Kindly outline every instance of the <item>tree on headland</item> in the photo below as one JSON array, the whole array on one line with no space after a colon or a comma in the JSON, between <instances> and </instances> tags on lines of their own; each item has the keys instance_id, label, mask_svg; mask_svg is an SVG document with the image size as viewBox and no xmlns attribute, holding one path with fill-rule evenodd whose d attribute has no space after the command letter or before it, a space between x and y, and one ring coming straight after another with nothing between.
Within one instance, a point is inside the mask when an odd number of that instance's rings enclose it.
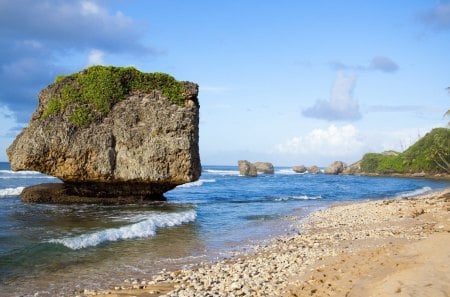
<instances>
[{"instance_id":1,"label":"tree on headland","mask_svg":"<svg viewBox=\"0 0 450 297\"><path fill-rule=\"evenodd\" d=\"M446 113L445 112L444 116L450 116L450 109L448 109ZM447 89L450 95L450 87L447 87ZM448 126L450 126L450 122L449 121Z\"/></svg>"},{"instance_id":2,"label":"tree on headland","mask_svg":"<svg viewBox=\"0 0 450 297\"><path fill-rule=\"evenodd\" d=\"M430 160L434 162L438 167L442 169L446 172L450 174L450 139L448 135L442 134L433 134L433 143L430 149L430 154L429 156Z\"/></svg>"}]
</instances>

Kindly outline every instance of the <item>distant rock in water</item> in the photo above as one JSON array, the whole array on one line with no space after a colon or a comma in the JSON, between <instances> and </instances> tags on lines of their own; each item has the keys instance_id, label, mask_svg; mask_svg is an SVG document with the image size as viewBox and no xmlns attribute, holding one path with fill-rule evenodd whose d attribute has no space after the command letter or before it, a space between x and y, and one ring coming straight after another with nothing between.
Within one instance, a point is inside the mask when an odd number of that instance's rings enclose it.
<instances>
[{"instance_id":1,"label":"distant rock in water","mask_svg":"<svg viewBox=\"0 0 450 297\"><path fill-rule=\"evenodd\" d=\"M321 173L321 171L319 167L315 165L312 166L307 168L308 173L312 174L316 174Z\"/></svg>"},{"instance_id":2,"label":"distant rock in water","mask_svg":"<svg viewBox=\"0 0 450 297\"><path fill-rule=\"evenodd\" d=\"M252 164L255 166L258 173L270 174L274 174L274 167L272 163L268 162L256 162Z\"/></svg>"},{"instance_id":3,"label":"distant rock in water","mask_svg":"<svg viewBox=\"0 0 450 297\"><path fill-rule=\"evenodd\" d=\"M63 181L64 185L42 186L23 191L22 198L27 201L48 202L82 202L123 201L151 199L164 200L163 193L179 185L197 180L201 172L198 142L199 105L197 97L198 93L198 85L190 82L179 82L169 75L160 73L143 73L133 68L94 66L65 77L59 77L39 94L39 105L28 126L17 137L7 152L13 170L33 170L57 177Z\"/></svg>"},{"instance_id":4,"label":"distant rock in water","mask_svg":"<svg viewBox=\"0 0 450 297\"><path fill-rule=\"evenodd\" d=\"M347 167L345 163L341 161L335 161L335 162L328 166L324 171L325 174L331 174L335 175L343 173L346 167Z\"/></svg>"},{"instance_id":5,"label":"distant rock in water","mask_svg":"<svg viewBox=\"0 0 450 297\"><path fill-rule=\"evenodd\" d=\"M291 169L295 172L298 173L304 173L308 170L307 169L304 165L297 165L299 166L295 166Z\"/></svg>"},{"instance_id":6,"label":"distant rock in water","mask_svg":"<svg viewBox=\"0 0 450 297\"><path fill-rule=\"evenodd\" d=\"M239 160L238 163L239 171L241 176L256 177L257 175L257 170L255 165L250 162L246 160Z\"/></svg>"}]
</instances>

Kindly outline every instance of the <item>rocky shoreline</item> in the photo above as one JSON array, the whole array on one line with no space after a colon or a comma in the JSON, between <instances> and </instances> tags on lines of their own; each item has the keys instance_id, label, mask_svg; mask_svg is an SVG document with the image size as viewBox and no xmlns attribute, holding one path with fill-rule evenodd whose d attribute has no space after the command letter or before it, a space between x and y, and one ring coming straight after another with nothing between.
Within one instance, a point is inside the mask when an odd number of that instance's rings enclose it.
<instances>
[{"instance_id":1,"label":"rocky shoreline","mask_svg":"<svg viewBox=\"0 0 450 297\"><path fill-rule=\"evenodd\" d=\"M77 296L273 296L361 296L361 291L367 296L388 296L401 293L416 292L428 296L445 296L450 293L450 268L448 264L450 237L450 187L442 191L411 198L382 200L336 206L319 211L309 216L307 220L295 221L298 227L298 234L285 236L274 239L270 244L263 246L255 246L253 251L230 259L214 263L204 263L195 267L178 271L163 271L149 280L128 279L124 283L105 291L82 291Z\"/></svg>"}]
</instances>

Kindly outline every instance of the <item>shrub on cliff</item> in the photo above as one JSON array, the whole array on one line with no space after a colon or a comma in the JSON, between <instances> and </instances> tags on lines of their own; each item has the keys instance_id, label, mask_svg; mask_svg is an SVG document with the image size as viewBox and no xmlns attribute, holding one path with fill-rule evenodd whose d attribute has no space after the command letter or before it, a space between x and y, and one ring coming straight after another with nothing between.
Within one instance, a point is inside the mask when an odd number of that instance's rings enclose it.
<instances>
[{"instance_id":1,"label":"shrub on cliff","mask_svg":"<svg viewBox=\"0 0 450 297\"><path fill-rule=\"evenodd\" d=\"M371 153L364 155L361 164L362 171L368 173L388 174L395 173L414 173L418 172L439 173L450 173L450 129L444 128L436 128L427 134L410 147L405 152L398 154L379 154Z\"/></svg>"},{"instance_id":2,"label":"shrub on cliff","mask_svg":"<svg viewBox=\"0 0 450 297\"><path fill-rule=\"evenodd\" d=\"M79 72L66 76L57 76L54 82L58 87L58 90L50 100L42 115L44 119L50 116L60 114L64 112L71 106L70 119L73 124L78 127L82 127L88 125L97 118L105 116L116 103L124 99L126 95L137 91L146 92L150 92L154 90L160 90L164 96L176 104L182 106L184 102L183 89L182 83L175 80L172 76L162 73L144 73L139 71L132 67L93 66Z\"/></svg>"}]
</instances>

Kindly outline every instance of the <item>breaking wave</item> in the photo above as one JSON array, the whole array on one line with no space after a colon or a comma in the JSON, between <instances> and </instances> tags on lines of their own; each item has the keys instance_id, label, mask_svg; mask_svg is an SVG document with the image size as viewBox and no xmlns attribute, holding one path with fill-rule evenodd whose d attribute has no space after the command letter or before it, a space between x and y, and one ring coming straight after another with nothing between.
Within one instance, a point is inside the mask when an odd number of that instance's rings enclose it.
<instances>
[{"instance_id":1,"label":"breaking wave","mask_svg":"<svg viewBox=\"0 0 450 297\"><path fill-rule=\"evenodd\" d=\"M405 198L418 196L432 191L432 190L430 187L426 186L412 191L403 192L401 193L396 196L398 198Z\"/></svg>"},{"instance_id":2,"label":"breaking wave","mask_svg":"<svg viewBox=\"0 0 450 297\"><path fill-rule=\"evenodd\" d=\"M5 179L32 178L40 178L55 179L54 177L43 174L39 172L33 171L20 171L4 170L0 170L0 179Z\"/></svg>"},{"instance_id":3,"label":"breaking wave","mask_svg":"<svg viewBox=\"0 0 450 297\"><path fill-rule=\"evenodd\" d=\"M239 171L237 170L225 170L209 169L205 169L204 172L214 175L229 176L237 176L239 175Z\"/></svg>"},{"instance_id":4,"label":"breaking wave","mask_svg":"<svg viewBox=\"0 0 450 297\"><path fill-rule=\"evenodd\" d=\"M315 200L323 198L320 196L313 196L301 195L299 196L292 196L276 198L275 197L274 201L283 201L300 200Z\"/></svg>"},{"instance_id":5,"label":"breaking wave","mask_svg":"<svg viewBox=\"0 0 450 297\"><path fill-rule=\"evenodd\" d=\"M17 187L15 188L10 188L0 189L0 197L11 196L13 196L20 195L23 190L26 187Z\"/></svg>"},{"instance_id":6,"label":"breaking wave","mask_svg":"<svg viewBox=\"0 0 450 297\"><path fill-rule=\"evenodd\" d=\"M74 237L50 240L51 243L61 244L71 249L76 250L88 247L96 246L102 243L127 239L143 238L147 237L154 236L158 228L171 227L195 221L196 217L196 213L195 210L186 211L177 213L158 213L154 214L140 222L118 228L112 228L99 231Z\"/></svg>"},{"instance_id":7,"label":"breaking wave","mask_svg":"<svg viewBox=\"0 0 450 297\"><path fill-rule=\"evenodd\" d=\"M212 183L217 181L214 179L202 179L197 181L196 181L177 186L177 188L187 188L199 186L203 185L205 183Z\"/></svg>"}]
</instances>

